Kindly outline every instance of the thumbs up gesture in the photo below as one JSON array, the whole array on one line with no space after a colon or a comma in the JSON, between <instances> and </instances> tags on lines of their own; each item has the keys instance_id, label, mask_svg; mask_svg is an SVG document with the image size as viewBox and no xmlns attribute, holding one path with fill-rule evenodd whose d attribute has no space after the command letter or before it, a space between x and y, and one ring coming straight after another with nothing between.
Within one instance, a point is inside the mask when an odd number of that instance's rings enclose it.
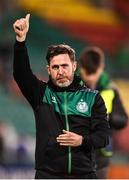
<instances>
[{"instance_id":1,"label":"thumbs up gesture","mask_svg":"<svg viewBox=\"0 0 129 180\"><path fill-rule=\"evenodd\" d=\"M30 14L27 14L25 18L23 18L16 20L14 24L13 25L14 32L16 33L16 40L20 42L21 42L26 40L26 36L29 29L29 24Z\"/></svg>"}]
</instances>

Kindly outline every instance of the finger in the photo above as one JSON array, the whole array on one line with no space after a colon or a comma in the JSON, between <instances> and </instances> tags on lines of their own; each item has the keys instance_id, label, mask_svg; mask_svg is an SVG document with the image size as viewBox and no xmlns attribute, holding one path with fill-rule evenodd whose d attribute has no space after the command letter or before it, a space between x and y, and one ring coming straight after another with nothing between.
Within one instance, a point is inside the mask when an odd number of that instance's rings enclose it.
<instances>
[{"instance_id":1,"label":"finger","mask_svg":"<svg viewBox=\"0 0 129 180\"><path fill-rule=\"evenodd\" d=\"M56 139L60 140L61 139L65 139L68 140L66 139L71 140L75 139L71 136L67 135L66 137L66 135L64 136L62 135L56 138Z\"/></svg>"},{"instance_id":2,"label":"finger","mask_svg":"<svg viewBox=\"0 0 129 180\"><path fill-rule=\"evenodd\" d=\"M23 29L21 24L15 26L16 30L22 31L21 30Z\"/></svg>"},{"instance_id":3,"label":"finger","mask_svg":"<svg viewBox=\"0 0 129 180\"><path fill-rule=\"evenodd\" d=\"M29 23L30 15L31 14L27 14L25 18Z\"/></svg>"},{"instance_id":4,"label":"finger","mask_svg":"<svg viewBox=\"0 0 129 180\"><path fill-rule=\"evenodd\" d=\"M57 139L57 142L73 142L75 140L71 139Z\"/></svg>"},{"instance_id":5,"label":"finger","mask_svg":"<svg viewBox=\"0 0 129 180\"><path fill-rule=\"evenodd\" d=\"M14 28L18 29L19 30L23 30L26 25L25 19L19 19L21 20L17 20L14 24Z\"/></svg>"},{"instance_id":6,"label":"finger","mask_svg":"<svg viewBox=\"0 0 129 180\"><path fill-rule=\"evenodd\" d=\"M17 30L20 31L22 29L18 26L15 26L16 30L17 32Z\"/></svg>"},{"instance_id":7,"label":"finger","mask_svg":"<svg viewBox=\"0 0 129 180\"><path fill-rule=\"evenodd\" d=\"M15 29L15 33L19 36L22 36L21 30L17 29Z\"/></svg>"},{"instance_id":8,"label":"finger","mask_svg":"<svg viewBox=\"0 0 129 180\"><path fill-rule=\"evenodd\" d=\"M62 129L63 133L64 133L66 134L70 132L63 129L63 131Z\"/></svg>"},{"instance_id":9,"label":"finger","mask_svg":"<svg viewBox=\"0 0 129 180\"><path fill-rule=\"evenodd\" d=\"M61 146L75 146L71 143L60 143Z\"/></svg>"},{"instance_id":10,"label":"finger","mask_svg":"<svg viewBox=\"0 0 129 180\"><path fill-rule=\"evenodd\" d=\"M57 143L69 144L73 144L73 142L71 141L57 141Z\"/></svg>"},{"instance_id":11,"label":"finger","mask_svg":"<svg viewBox=\"0 0 129 180\"><path fill-rule=\"evenodd\" d=\"M21 21L21 30L24 30L27 26L26 20L25 19Z\"/></svg>"},{"instance_id":12,"label":"finger","mask_svg":"<svg viewBox=\"0 0 129 180\"><path fill-rule=\"evenodd\" d=\"M69 138L69 135L67 134L62 134L57 137L59 138Z\"/></svg>"},{"instance_id":13,"label":"finger","mask_svg":"<svg viewBox=\"0 0 129 180\"><path fill-rule=\"evenodd\" d=\"M68 140L72 138L69 137L57 137L57 140Z\"/></svg>"},{"instance_id":14,"label":"finger","mask_svg":"<svg viewBox=\"0 0 129 180\"><path fill-rule=\"evenodd\" d=\"M65 142L67 141L60 141L62 142L58 142L56 143L62 144L66 144L70 145L74 143L70 141Z\"/></svg>"},{"instance_id":15,"label":"finger","mask_svg":"<svg viewBox=\"0 0 129 180\"><path fill-rule=\"evenodd\" d=\"M14 30L17 35L21 35L22 32L21 31L20 27L18 26L13 25Z\"/></svg>"},{"instance_id":16,"label":"finger","mask_svg":"<svg viewBox=\"0 0 129 180\"><path fill-rule=\"evenodd\" d=\"M20 30L20 24L18 19L13 25L13 28L16 29Z\"/></svg>"},{"instance_id":17,"label":"finger","mask_svg":"<svg viewBox=\"0 0 129 180\"><path fill-rule=\"evenodd\" d=\"M70 135L74 135L74 133L69 131L63 130L63 133L66 134Z\"/></svg>"}]
</instances>

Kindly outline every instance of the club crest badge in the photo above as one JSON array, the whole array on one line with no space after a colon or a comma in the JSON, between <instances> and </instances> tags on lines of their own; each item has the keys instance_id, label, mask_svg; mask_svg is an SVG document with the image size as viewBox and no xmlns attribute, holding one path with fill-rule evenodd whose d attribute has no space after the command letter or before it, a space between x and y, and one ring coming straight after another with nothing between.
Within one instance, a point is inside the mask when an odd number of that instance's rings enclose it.
<instances>
[{"instance_id":1,"label":"club crest badge","mask_svg":"<svg viewBox=\"0 0 129 180\"><path fill-rule=\"evenodd\" d=\"M88 106L86 102L85 103L82 99L77 103L76 108L78 111L83 113L88 111Z\"/></svg>"}]
</instances>

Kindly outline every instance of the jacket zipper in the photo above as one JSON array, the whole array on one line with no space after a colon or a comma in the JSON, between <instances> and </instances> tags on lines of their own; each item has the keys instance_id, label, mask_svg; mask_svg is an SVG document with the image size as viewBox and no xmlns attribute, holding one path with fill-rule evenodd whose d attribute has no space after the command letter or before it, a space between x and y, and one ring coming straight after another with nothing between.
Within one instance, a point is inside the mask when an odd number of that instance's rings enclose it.
<instances>
[{"instance_id":1,"label":"jacket zipper","mask_svg":"<svg viewBox=\"0 0 129 180\"><path fill-rule=\"evenodd\" d=\"M65 90L64 95L64 109L65 117L66 129L67 131L71 130L69 128L68 116L67 109L67 93ZM71 148L69 145L68 150L68 173L71 174Z\"/></svg>"}]
</instances>

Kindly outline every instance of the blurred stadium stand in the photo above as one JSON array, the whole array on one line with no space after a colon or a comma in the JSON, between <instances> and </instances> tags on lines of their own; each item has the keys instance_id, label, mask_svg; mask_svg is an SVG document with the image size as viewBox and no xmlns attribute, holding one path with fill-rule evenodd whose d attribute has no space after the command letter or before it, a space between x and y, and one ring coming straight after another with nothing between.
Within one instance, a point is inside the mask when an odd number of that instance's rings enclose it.
<instances>
[{"instance_id":1,"label":"blurred stadium stand","mask_svg":"<svg viewBox=\"0 0 129 180\"><path fill-rule=\"evenodd\" d=\"M56 26L63 30L72 36L81 40L81 41L88 42L92 44L96 44L105 49L110 51L111 52L116 50L116 49L123 40L123 39L127 38L126 34L126 30L122 25L120 20L116 13L111 9L107 8L104 9L93 6L93 5L90 1L82 0L84 1L72 0L56 0L51 2L51 0L44 1L40 0L33 0L29 1L23 0L18 2L21 4L24 9L28 10L28 9L34 12L44 18L51 23ZM57 12L59 13L54 13Z\"/></svg>"},{"instance_id":2,"label":"blurred stadium stand","mask_svg":"<svg viewBox=\"0 0 129 180\"><path fill-rule=\"evenodd\" d=\"M124 105L129 115L129 98L128 94L129 84L129 23L129 3L125 0L53 0L55 1L47 0L33 0L29 1L25 0L12 0L10 4L9 0L0 0L0 121L4 121L7 123L11 123L16 129L18 136L24 134L33 136L35 134L34 121L32 110L27 102L22 96L12 76L12 62L13 56L12 51L15 40L14 34L12 29L12 25L17 18L24 17L28 12L31 13L30 27L27 44L31 61L30 62L33 70L41 80L42 79L47 80L48 77L45 69L46 65L45 54L47 47L51 44L65 43L70 45L76 50L78 59L80 53L83 48L89 45L96 45L102 48L106 55L106 69L116 82L120 90L121 97L123 100ZM109 172L109 178L129 178L128 167L129 169L129 142L127 139L129 133L129 129L128 127L117 133L114 138L114 142L115 152ZM0 176L8 178L13 177L32 177L33 171L29 172L16 174L11 171L6 176L5 169L0 170ZM4 55L1 52L3 52L3 46L7 50Z\"/></svg>"},{"instance_id":3,"label":"blurred stadium stand","mask_svg":"<svg viewBox=\"0 0 129 180\"><path fill-rule=\"evenodd\" d=\"M32 111L27 103L22 103L17 99L12 96L12 97L8 95L8 94L4 92L2 87L0 87L0 120L5 122L9 122L14 125L19 134L28 134L28 133L32 135L35 133L34 123L34 119L33 115L31 111Z\"/></svg>"}]
</instances>

